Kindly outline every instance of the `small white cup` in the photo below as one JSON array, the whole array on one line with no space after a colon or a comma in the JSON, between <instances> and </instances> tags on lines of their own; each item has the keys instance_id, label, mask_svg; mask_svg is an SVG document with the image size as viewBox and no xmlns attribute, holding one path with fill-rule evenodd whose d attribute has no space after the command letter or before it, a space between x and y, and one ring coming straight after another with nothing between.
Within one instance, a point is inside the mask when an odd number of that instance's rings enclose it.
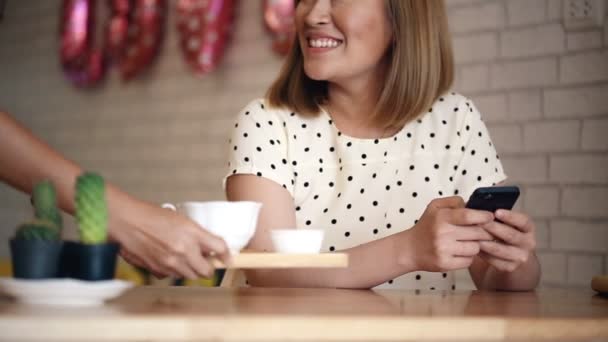
<instances>
[{"instance_id":1,"label":"small white cup","mask_svg":"<svg viewBox=\"0 0 608 342\"><path fill-rule=\"evenodd\" d=\"M248 243L255 233L258 217L262 204L257 202L240 201L234 202L223 201L205 202L188 201L176 204L166 203L162 204L162 207L176 211L188 217L200 225L208 231L224 239L232 254L238 254Z\"/></svg>"},{"instance_id":2,"label":"small white cup","mask_svg":"<svg viewBox=\"0 0 608 342\"><path fill-rule=\"evenodd\" d=\"M271 231L271 238L276 252L280 253L297 254L316 254L320 253L324 236L324 231L316 229L276 229Z\"/></svg>"}]
</instances>

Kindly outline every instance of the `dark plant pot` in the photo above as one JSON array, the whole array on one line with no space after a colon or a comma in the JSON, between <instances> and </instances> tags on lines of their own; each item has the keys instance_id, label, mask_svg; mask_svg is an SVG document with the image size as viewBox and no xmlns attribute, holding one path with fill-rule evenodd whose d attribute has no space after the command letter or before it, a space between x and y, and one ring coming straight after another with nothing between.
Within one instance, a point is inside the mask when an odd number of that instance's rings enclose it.
<instances>
[{"instance_id":1,"label":"dark plant pot","mask_svg":"<svg viewBox=\"0 0 608 342\"><path fill-rule=\"evenodd\" d=\"M68 241L64 245L63 251L61 257L61 264L59 276L89 281L110 280L114 278L116 265L117 255L119 248L118 244L114 243L108 243L91 245Z\"/></svg>"},{"instance_id":2,"label":"dark plant pot","mask_svg":"<svg viewBox=\"0 0 608 342\"><path fill-rule=\"evenodd\" d=\"M60 258L62 251L63 241L57 241L31 240L21 239L10 239L10 245L12 264L14 278L36 279L55 278L59 275Z\"/></svg>"}]
</instances>

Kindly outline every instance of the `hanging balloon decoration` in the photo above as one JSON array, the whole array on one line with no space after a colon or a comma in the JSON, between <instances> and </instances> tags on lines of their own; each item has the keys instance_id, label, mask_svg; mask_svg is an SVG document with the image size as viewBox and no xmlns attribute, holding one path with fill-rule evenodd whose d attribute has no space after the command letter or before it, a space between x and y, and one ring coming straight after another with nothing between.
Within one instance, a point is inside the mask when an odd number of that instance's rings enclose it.
<instances>
[{"instance_id":1,"label":"hanging balloon decoration","mask_svg":"<svg viewBox=\"0 0 608 342\"><path fill-rule=\"evenodd\" d=\"M63 0L60 34L61 45L60 52L61 64L68 79L77 86L85 87L94 85L103 79L110 61L118 65L124 80L130 79L148 66L153 60L157 53L162 40L166 8L166 0L107 0L111 13L105 31L105 35L100 46L96 45L95 33L96 23L96 0Z\"/></svg>"},{"instance_id":2,"label":"hanging balloon decoration","mask_svg":"<svg viewBox=\"0 0 608 342\"><path fill-rule=\"evenodd\" d=\"M61 26L61 45L60 49L61 63L68 79L78 86L88 86L96 83L103 77L104 69L103 55L100 47L94 47L94 36L93 32L94 26L95 8L93 0L65 0L63 3Z\"/></svg>"},{"instance_id":3,"label":"hanging balloon decoration","mask_svg":"<svg viewBox=\"0 0 608 342\"><path fill-rule=\"evenodd\" d=\"M264 21L267 28L274 36L273 47L274 51L281 55L286 55L294 41L295 37L295 30L294 17L295 7L294 0L264 0Z\"/></svg>"},{"instance_id":4,"label":"hanging balloon decoration","mask_svg":"<svg viewBox=\"0 0 608 342\"><path fill-rule=\"evenodd\" d=\"M118 62L122 77L126 80L131 79L151 64L159 52L164 34L164 30L165 14L167 10L166 0L135 0L133 7L128 16L130 17L125 45L122 50L122 55ZM123 24L119 24L120 27L117 41L125 38L122 28ZM121 3L129 2L126 0L113 0L114 3L123 2Z\"/></svg>"},{"instance_id":5,"label":"hanging balloon decoration","mask_svg":"<svg viewBox=\"0 0 608 342\"><path fill-rule=\"evenodd\" d=\"M236 0L178 0L177 5L177 26L180 38L180 44L184 57L188 63L198 75L203 75L215 69L218 65L222 57L229 38L234 18L234 9Z\"/></svg>"}]
</instances>

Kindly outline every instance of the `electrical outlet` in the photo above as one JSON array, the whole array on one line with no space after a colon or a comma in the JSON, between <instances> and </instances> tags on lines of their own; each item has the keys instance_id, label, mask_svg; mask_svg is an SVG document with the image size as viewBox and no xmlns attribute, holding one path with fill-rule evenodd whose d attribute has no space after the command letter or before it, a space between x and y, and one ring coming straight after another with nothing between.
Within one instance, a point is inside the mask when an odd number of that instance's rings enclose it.
<instances>
[{"instance_id":1,"label":"electrical outlet","mask_svg":"<svg viewBox=\"0 0 608 342\"><path fill-rule=\"evenodd\" d=\"M564 27L568 30L577 30L586 29L601 28L603 24L605 13L605 0L563 0L563 15Z\"/></svg>"}]
</instances>

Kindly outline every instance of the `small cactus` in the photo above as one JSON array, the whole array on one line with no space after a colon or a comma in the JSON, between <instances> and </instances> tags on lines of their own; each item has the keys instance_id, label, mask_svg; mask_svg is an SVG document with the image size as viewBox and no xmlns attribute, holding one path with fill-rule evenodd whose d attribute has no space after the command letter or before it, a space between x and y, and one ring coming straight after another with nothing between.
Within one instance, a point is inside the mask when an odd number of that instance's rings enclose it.
<instances>
[{"instance_id":1,"label":"small cactus","mask_svg":"<svg viewBox=\"0 0 608 342\"><path fill-rule=\"evenodd\" d=\"M79 228L80 241L86 244L96 244L105 243L107 239L107 232L108 214L105 196L105 184L102 177L94 173L87 172L78 177L76 183L76 193L75 197L76 217Z\"/></svg>"},{"instance_id":2,"label":"small cactus","mask_svg":"<svg viewBox=\"0 0 608 342\"><path fill-rule=\"evenodd\" d=\"M33 202L35 210L35 217L40 220L45 220L54 223L60 233L62 229L62 217L57 205L56 192L53 185L50 181L46 180L39 183L34 187L33 194Z\"/></svg>"},{"instance_id":3,"label":"small cactus","mask_svg":"<svg viewBox=\"0 0 608 342\"><path fill-rule=\"evenodd\" d=\"M50 221L44 220L37 219L21 224L18 228L15 237L16 239L35 240L54 241L60 239L60 232L56 225Z\"/></svg>"}]
</instances>

